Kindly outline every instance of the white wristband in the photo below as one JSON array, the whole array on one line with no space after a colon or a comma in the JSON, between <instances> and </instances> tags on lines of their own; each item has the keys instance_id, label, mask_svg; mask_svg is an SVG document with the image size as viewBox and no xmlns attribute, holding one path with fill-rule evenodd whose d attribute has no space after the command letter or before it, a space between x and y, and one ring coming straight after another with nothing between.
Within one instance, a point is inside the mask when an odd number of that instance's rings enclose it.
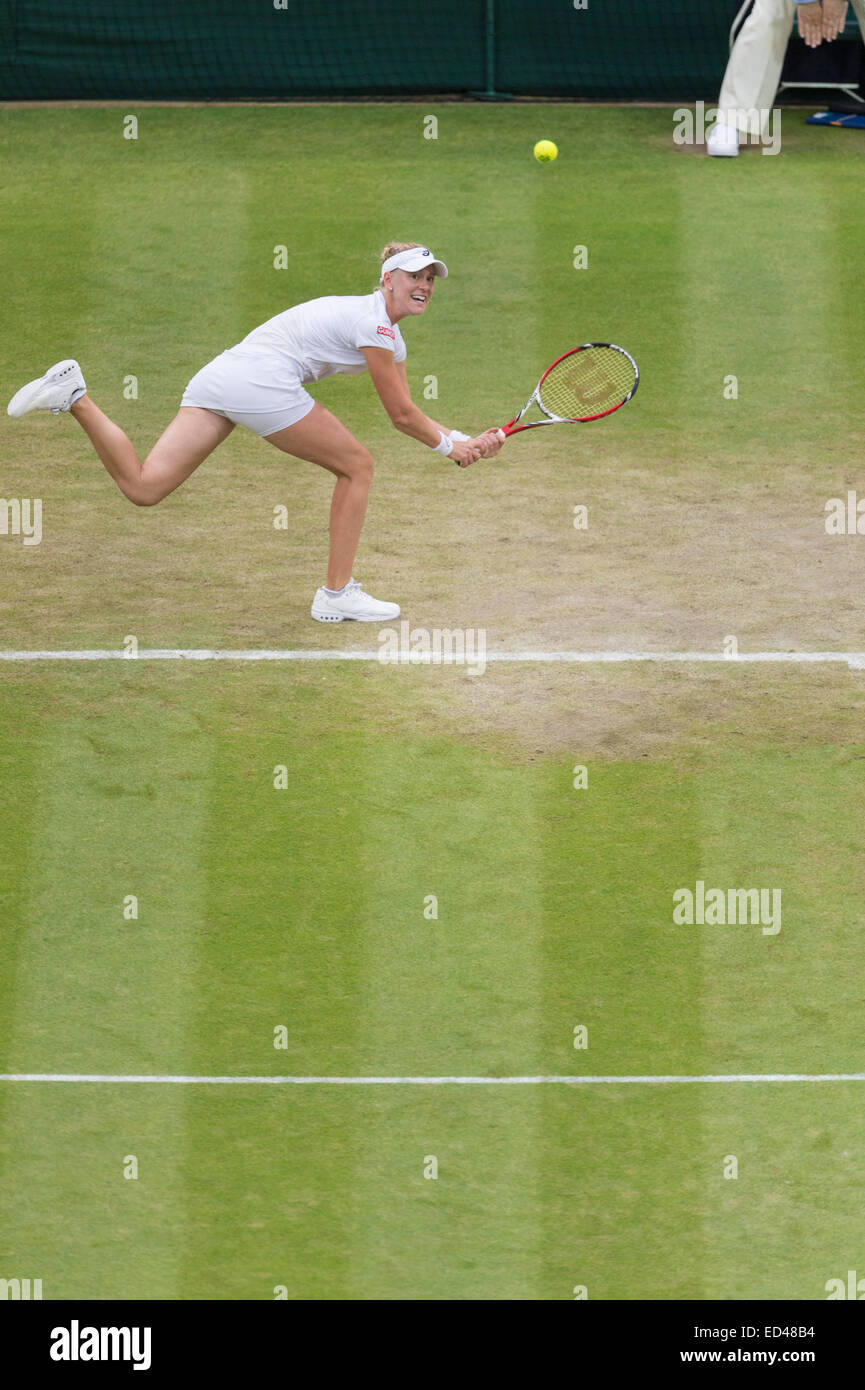
<instances>
[{"instance_id":1,"label":"white wristband","mask_svg":"<svg viewBox=\"0 0 865 1390\"><path fill-rule=\"evenodd\" d=\"M454 445L452 439L444 433L440 431L440 440L437 445L432 446L437 453L445 457L449 457L452 454Z\"/></svg>"},{"instance_id":2,"label":"white wristband","mask_svg":"<svg viewBox=\"0 0 865 1390\"><path fill-rule=\"evenodd\" d=\"M454 442L465 442L469 440L471 436L455 429L449 431L449 437Z\"/></svg>"}]
</instances>

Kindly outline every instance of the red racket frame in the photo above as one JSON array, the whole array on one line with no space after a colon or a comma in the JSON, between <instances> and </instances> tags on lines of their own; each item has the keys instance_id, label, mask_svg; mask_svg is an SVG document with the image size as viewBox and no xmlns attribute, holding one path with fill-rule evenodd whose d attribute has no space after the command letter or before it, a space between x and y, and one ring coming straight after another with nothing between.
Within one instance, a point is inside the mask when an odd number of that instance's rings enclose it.
<instances>
[{"instance_id":1,"label":"red racket frame","mask_svg":"<svg viewBox=\"0 0 865 1390\"><path fill-rule=\"evenodd\" d=\"M632 399L639 385L640 375L637 365L633 358L627 351L615 344L594 342L584 344L563 354L548 366L527 403L508 425L501 427L499 432L505 438L518 432L542 426L558 423L585 423L602 418L613 413ZM635 375L634 385L624 398L609 409L588 417L562 417L554 415L543 406L541 398L541 388L545 379L557 365L568 357L589 349L599 347L612 349L621 353L632 365ZM528 410L533 402L537 402L539 409L550 418L521 425L516 423Z\"/></svg>"}]
</instances>

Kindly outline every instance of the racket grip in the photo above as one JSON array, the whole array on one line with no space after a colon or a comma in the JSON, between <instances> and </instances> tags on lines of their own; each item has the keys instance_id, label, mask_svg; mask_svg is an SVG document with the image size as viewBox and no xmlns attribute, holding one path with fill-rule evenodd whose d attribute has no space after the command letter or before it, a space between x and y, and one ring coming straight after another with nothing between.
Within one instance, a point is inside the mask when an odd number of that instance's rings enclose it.
<instances>
[{"instance_id":1,"label":"racket grip","mask_svg":"<svg viewBox=\"0 0 865 1390\"><path fill-rule=\"evenodd\" d=\"M498 428L495 432L502 443L506 442L508 436L503 428ZM464 466L457 462L458 467Z\"/></svg>"}]
</instances>

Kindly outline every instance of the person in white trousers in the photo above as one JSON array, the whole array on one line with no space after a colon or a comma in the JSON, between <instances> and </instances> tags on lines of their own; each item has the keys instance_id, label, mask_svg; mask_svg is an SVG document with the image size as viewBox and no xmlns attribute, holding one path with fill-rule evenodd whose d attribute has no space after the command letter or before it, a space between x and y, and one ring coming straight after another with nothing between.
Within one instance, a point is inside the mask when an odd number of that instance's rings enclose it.
<instances>
[{"instance_id":1,"label":"person in white trousers","mask_svg":"<svg viewBox=\"0 0 865 1390\"><path fill-rule=\"evenodd\" d=\"M832 41L844 30L848 0L770 0L755 0L752 12L741 28L730 56L718 102L719 116L707 137L707 154L715 156L737 156L740 133L758 139L765 129L776 94L794 20L798 22L798 32L809 47L816 48L823 41ZM865 0L852 0L860 28L865 36Z\"/></svg>"}]
</instances>

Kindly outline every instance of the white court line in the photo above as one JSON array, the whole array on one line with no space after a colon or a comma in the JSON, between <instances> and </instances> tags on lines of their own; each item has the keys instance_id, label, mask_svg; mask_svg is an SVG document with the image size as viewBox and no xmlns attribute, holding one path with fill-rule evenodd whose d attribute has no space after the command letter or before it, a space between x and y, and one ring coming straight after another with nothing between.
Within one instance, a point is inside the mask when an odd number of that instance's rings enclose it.
<instances>
[{"instance_id":1,"label":"white court line","mask_svg":"<svg viewBox=\"0 0 865 1390\"><path fill-rule=\"evenodd\" d=\"M0 662L137 660L240 661L376 661L383 665L471 665L475 663L452 652L404 652L383 661L382 650L348 649L272 649L140 649L135 657L120 649L84 649L80 650L0 650ZM711 663L731 665L761 663L801 664L842 663L852 670L865 670L865 652L811 651L774 651L739 653L736 657L714 652L640 651L488 651L483 654L484 662L545 663Z\"/></svg>"},{"instance_id":2,"label":"white court line","mask_svg":"<svg viewBox=\"0 0 865 1390\"><path fill-rule=\"evenodd\" d=\"M798 1074L641 1075L615 1075L609 1076L565 1075L493 1077L489 1076L354 1076L254 1076L134 1075L90 1074L0 1074L0 1082L124 1083L235 1085L496 1085L675 1084L813 1082L865 1081L865 1072L856 1073Z\"/></svg>"}]
</instances>

